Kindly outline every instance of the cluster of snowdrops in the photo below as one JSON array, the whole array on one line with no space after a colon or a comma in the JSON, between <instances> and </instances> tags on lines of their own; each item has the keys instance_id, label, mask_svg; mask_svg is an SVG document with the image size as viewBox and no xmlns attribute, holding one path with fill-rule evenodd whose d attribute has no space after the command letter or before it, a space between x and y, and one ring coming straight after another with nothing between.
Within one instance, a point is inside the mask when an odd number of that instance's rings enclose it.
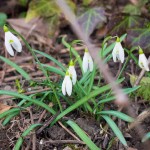
<instances>
[{"instance_id":1,"label":"cluster of snowdrops","mask_svg":"<svg viewBox=\"0 0 150 150\"><path fill-rule=\"evenodd\" d=\"M75 85L77 80L77 74L75 68L75 61L74 61L71 59L69 63L69 66L66 72L64 79L62 83L62 91L63 95L66 95L71 96L73 85ZM18 51L16 52L21 52L22 50L22 46L20 40L12 33L11 32L7 26L4 26L5 38L5 45L6 49L11 56L14 56L14 50ZM113 61L115 62L119 61L124 64L125 56L124 50L121 44L120 39L118 36L117 39L115 43L115 45L112 51ZM82 66L84 74L85 73L89 70L91 73L93 70L93 60L87 48L85 48L84 56L83 57L83 61ZM139 48L139 61L138 63L140 68L144 69L145 71L149 71L149 67L147 58L146 57L141 48L140 46Z\"/></svg>"}]
</instances>

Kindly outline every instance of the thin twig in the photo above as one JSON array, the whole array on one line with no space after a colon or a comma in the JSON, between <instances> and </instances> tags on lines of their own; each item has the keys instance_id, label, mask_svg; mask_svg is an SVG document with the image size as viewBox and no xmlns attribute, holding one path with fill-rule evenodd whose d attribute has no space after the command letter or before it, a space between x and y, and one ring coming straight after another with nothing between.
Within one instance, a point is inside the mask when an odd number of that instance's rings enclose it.
<instances>
[{"instance_id":1,"label":"thin twig","mask_svg":"<svg viewBox=\"0 0 150 150\"><path fill-rule=\"evenodd\" d=\"M43 144L48 144L46 143L51 144L80 144L85 145L85 143L81 141L75 140L45 140L41 139L43 140L42 143Z\"/></svg>"},{"instance_id":2,"label":"thin twig","mask_svg":"<svg viewBox=\"0 0 150 150\"><path fill-rule=\"evenodd\" d=\"M134 128L143 122L146 118L150 116L150 109L144 111L140 114L139 115L134 122L130 124L127 130L128 131Z\"/></svg>"},{"instance_id":3,"label":"thin twig","mask_svg":"<svg viewBox=\"0 0 150 150\"><path fill-rule=\"evenodd\" d=\"M36 150L36 136L35 132L31 135L32 137L32 150ZM34 124L34 121L32 112L30 107L28 107L27 110L29 111L30 115L31 123Z\"/></svg>"},{"instance_id":4,"label":"thin twig","mask_svg":"<svg viewBox=\"0 0 150 150\"><path fill-rule=\"evenodd\" d=\"M38 134L42 132L46 127L50 125L51 122L55 119L59 112L54 115L50 117L52 118L48 118L50 119L46 121L41 128L38 129L36 133Z\"/></svg>"},{"instance_id":5,"label":"thin twig","mask_svg":"<svg viewBox=\"0 0 150 150\"><path fill-rule=\"evenodd\" d=\"M142 70L139 75L134 85L134 87L139 85L139 84L143 77L146 71L144 70L146 69L142 69ZM150 64L150 56L148 59L148 63Z\"/></svg>"},{"instance_id":6,"label":"thin twig","mask_svg":"<svg viewBox=\"0 0 150 150\"><path fill-rule=\"evenodd\" d=\"M58 122L63 129L67 131L70 135L76 139L76 140L81 141L77 136L76 136L68 129L59 121Z\"/></svg>"},{"instance_id":7,"label":"thin twig","mask_svg":"<svg viewBox=\"0 0 150 150\"><path fill-rule=\"evenodd\" d=\"M39 123L40 123L46 112L46 110L44 110L40 116L38 122Z\"/></svg>"}]
</instances>

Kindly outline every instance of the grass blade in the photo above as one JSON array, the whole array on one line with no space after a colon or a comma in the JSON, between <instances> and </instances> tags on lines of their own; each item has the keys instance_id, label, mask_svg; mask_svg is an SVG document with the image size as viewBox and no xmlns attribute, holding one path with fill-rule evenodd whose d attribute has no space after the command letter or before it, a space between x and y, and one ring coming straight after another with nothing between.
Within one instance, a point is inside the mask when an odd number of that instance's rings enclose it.
<instances>
[{"instance_id":1,"label":"grass blade","mask_svg":"<svg viewBox=\"0 0 150 150\"><path fill-rule=\"evenodd\" d=\"M127 146L127 143L122 133L113 120L109 117L105 115L102 115L102 116L109 125L113 131L114 133L118 138L124 146Z\"/></svg>"},{"instance_id":2,"label":"grass blade","mask_svg":"<svg viewBox=\"0 0 150 150\"><path fill-rule=\"evenodd\" d=\"M31 131L37 127L42 125L40 124L34 124L32 125L31 125L28 129L24 131L20 138L18 140L14 148L14 150L19 150L23 142L23 137L27 136L30 132Z\"/></svg>"},{"instance_id":3,"label":"grass blade","mask_svg":"<svg viewBox=\"0 0 150 150\"><path fill-rule=\"evenodd\" d=\"M149 132L142 138L142 142L146 142L149 138L150 140L150 132Z\"/></svg>"},{"instance_id":4,"label":"grass blade","mask_svg":"<svg viewBox=\"0 0 150 150\"><path fill-rule=\"evenodd\" d=\"M76 133L85 143L91 150L99 150L101 149L97 147L85 133L76 123L70 120L68 121L67 122L67 123L70 127L71 125L71 127Z\"/></svg>"},{"instance_id":5,"label":"grass blade","mask_svg":"<svg viewBox=\"0 0 150 150\"><path fill-rule=\"evenodd\" d=\"M55 123L64 116L74 110L81 106L81 105L85 103L92 98L98 95L99 94L100 94L110 89L110 87L111 86L108 85L104 86L96 90L95 90L87 95L88 96L85 96L69 107L59 114L51 124L53 125Z\"/></svg>"},{"instance_id":6,"label":"grass blade","mask_svg":"<svg viewBox=\"0 0 150 150\"><path fill-rule=\"evenodd\" d=\"M12 109L11 109L0 114L0 119L5 117L6 116L10 114L15 113L21 110L19 109L21 108L14 108Z\"/></svg>"},{"instance_id":7,"label":"grass blade","mask_svg":"<svg viewBox=\"0 0 150 150\"><path fill-rule=\"evenodd\" d=\"M56 64L64 71L66 71L66 68L61 64L63 63L61 63L53 57L43 52L36 50L33 51L35 52L42 55L47 58L54 62Z\"/></svg>"},{"instance_id":8,"label":"grass blade","mask_svg":"<svg viewBox=\"0 0 150 150\"><path fill-rule=\"evenodd\" d=\"M133 122L135 120L133 118L121 112L117 111L110 110L108 111L102 111L97 113L97 114L104 115L112 115L117 117L125 121L129 122Z\"/></svg>"},{"instance_id":9,"label":"grass blade","mask_svg":"<svg viewBox=\"0 0 150 150\"><path fill-rule=\"evenodd\" d=\"M0 56L0 59L12 67L16 69L16 71L20 73L26 80L30 80L30 76L19 66L13 62L6 58L2 56Z\"/></svg>"},{"instance_id":10,"label":"grass blade","mask_svg":"<svg viewBox=\"0 0 150 150\"><path fill-rule=\"evenodd\" d=\"M115 96L111 96L111 97L106 98L99 101L98 104L98 105L104 103L109 102L115 100ZM137 87L123 89L124 93L127 94L131 93L137 90L140 86L135 86Z\"/></svg>"},{"instance_id":11,"label":"grass blade","mask_svg":"<svg viewBox=\"0 0 150 150\"><path fill-rule=\"evenodd\" d=\"M65 75L65 73L59 69L55 67L44 64L42 64L45 68L47 71L53 72L64 77Z\"/></svg>"},{"instance_id":12,"label":"grass blade","mask_svg":"<svg viewBox=\"0 0 150 150\"><path fill-rule=\"evenodd\" d=\"M54 110L44 103L40 101L38 101L29 97L25 95L10 91L2 90L0 90L0 95L8 95L23 99L25 99L37 105L42 107L48 111L49 112L53 114L57 113L54 111Z\"/></svg>"}]
</instances>

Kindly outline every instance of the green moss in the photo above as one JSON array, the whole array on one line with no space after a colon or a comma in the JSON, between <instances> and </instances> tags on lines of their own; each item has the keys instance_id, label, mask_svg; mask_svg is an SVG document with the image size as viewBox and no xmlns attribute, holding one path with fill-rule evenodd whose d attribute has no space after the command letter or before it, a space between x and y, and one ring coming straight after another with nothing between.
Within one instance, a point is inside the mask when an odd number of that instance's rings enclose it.
<instances>
[{"instance_id":1,"label":"green moss","mask_svg":"<svg viewBox=\"0 0 150 150\"><path fill-rule=\"evenodd\" d=\"M144 99L145 100L150 100L150 78L148 77L143 77L139 84L141 87L135 92L133 93L138 97L140 97ZM134 75L130 75L130 82L132 86L133 86L136 81L138 77L139 76Z\"/></svg>"}]
</instances>

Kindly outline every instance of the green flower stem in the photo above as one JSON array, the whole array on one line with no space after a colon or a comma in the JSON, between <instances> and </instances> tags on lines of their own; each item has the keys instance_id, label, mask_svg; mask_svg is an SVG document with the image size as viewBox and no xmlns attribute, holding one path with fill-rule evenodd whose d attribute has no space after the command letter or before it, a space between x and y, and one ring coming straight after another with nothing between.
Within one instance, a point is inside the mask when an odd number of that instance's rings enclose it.
<instances>
[{"instance_id":1,"label":"green flower stem","mask_svg":"<svg viewBox=\"0 0 150 150\"><path fill-rule=\"evenodd\" d=\"M117 78L118 80L122 74L122 73L127 65L127 63L128 63L130 59L130 55L129 54L120 72Z\"/></svg>"},{"instance_id":2,"label":"green flower stem","mask_svg":"<svg viewBox=\"0 0 150 150\"><path fill-rule=\"evenodd\" d=\"M24 38L21 34L14 30L11 31L13 32L19 36L23 41L27 47L28 48L35 59L43 72L47 79L51 88L52 89L54 94L59 106L61 113L63 111L62 108L60 101L58 97L55 89L51 82L51 81L47 73L47 72L41 64L39 60L33 50Z\"/></svg>"},{"instance_id":3,"label":"green flower stem","mask_svg":"<svg viewBox=\"0 0 150 150\"><path fill-rule=\"evenodd\" d=\"M82 67L82 60L80 56L76 50L68 43L65 41L65 37L63 37L62 40L63 45L67 47L72 53L76 58L79 64L80 68L82 72L83 75L84 73Z\"/></svg>"},{"instance_id":4,"label":"green flower stem","mask_svg":"<svg viewBox=\"0 0 150 150\"><path fill-rule=\"evenodd\" d=\"M129 63L130 57L130 52L128 52L128 56L119 74L117 78L117 80L121 77L122 73L127 65L128 61ZM112 90L108 93L107 97L108 97L112 94Z\"/></svg>"}]
</instances>

